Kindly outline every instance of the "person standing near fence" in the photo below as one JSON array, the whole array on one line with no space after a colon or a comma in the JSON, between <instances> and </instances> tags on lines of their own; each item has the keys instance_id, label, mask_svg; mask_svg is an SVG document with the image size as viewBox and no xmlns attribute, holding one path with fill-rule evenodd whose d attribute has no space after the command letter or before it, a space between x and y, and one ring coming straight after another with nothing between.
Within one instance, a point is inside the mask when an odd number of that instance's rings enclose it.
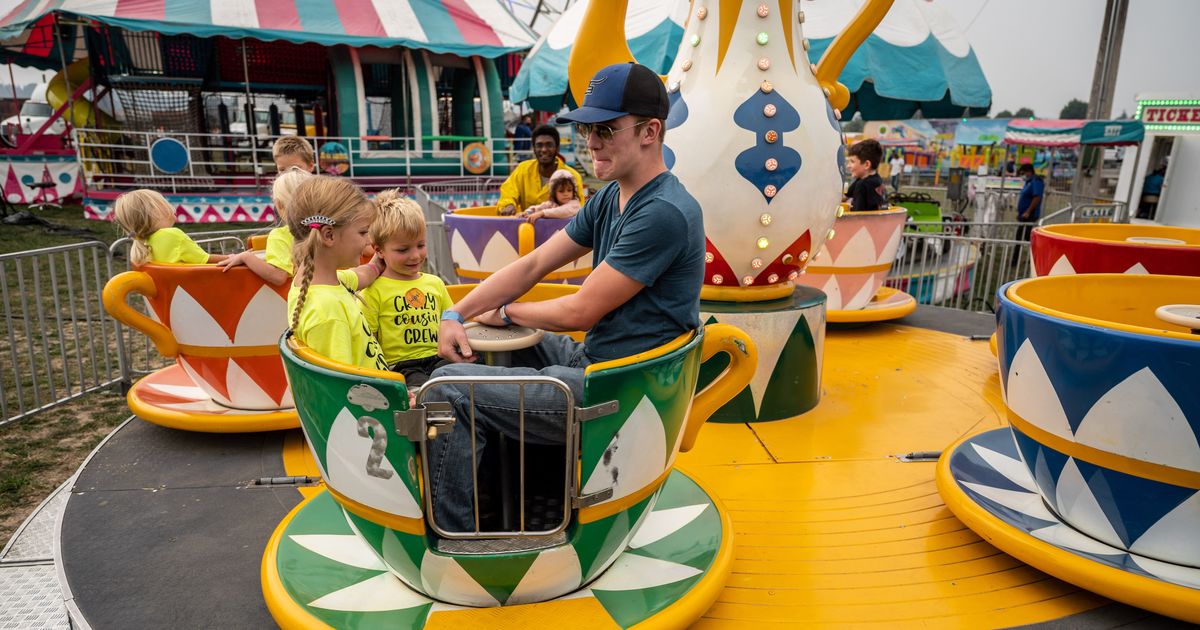
<instances>
[{"instance_id":1,"label":"person standing near fence","mask_svg":"<svg viewBox=\"0 0 1200 630\"><path fill-rule=\"evenodd\" d=\"M1018 222L1022 224L1017 229L1016 240L1028 242L1032 229L1040 218L1045 189L1045 181L1037 175L1032 164L1025 163L1021 165L1017 172L1024 180L1024 184L1019 194L1017 206ZM1016 248L1013 253L1011 264L1016 264L1020 257L1020 248Z\"/></svg>"},{"instance_id":2,"label":"person standing near fence","mask_svg":"<svg viewBox=\"0 0 1200 630\"><path fill-rule=\"evenodd\" d=\"M905 162L902 153L898 150L893 152L890 162L891 172L891 184L894 193L899 191L901 176L904 170Z\"/></svg>"}]
</instances>

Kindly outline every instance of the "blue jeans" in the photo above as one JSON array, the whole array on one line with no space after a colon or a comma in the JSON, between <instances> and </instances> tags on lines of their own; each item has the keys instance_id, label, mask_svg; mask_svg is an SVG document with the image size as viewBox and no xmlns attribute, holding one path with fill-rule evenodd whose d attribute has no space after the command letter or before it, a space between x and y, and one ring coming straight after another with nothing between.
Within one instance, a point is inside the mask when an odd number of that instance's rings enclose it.
<instances>
[{"instance_id":1,"label":"blue jeans","mask_svg":"<svg viewBox=\"0 0 1200 630\"><path fill-rule=\"evenodd\" d=\"M447 401L454 407L457 423L449 434L442 434L427 444L428 466L435 521L442 530L454 532L470 532L475 530L471 451L472 447L470 388L465 384L437 386L427 392L423 401ZM548 333L538 345L512 353L512 368L472 364L450 364L436 369L430 377L515 376L542 376L556 378L566 383L574 396L575 406L582 403L584 368L590 363L582 344L565 335ZM519 412L519 388L515 385L484 384L474 386L475 430L475 465L479 465L490 433L499 433L514 440L520 439ZM552 385L529 385L524 387L524 438L528 444L560 445L565 443L567 404L562 391Z\"/></svg>"}]
</instances>

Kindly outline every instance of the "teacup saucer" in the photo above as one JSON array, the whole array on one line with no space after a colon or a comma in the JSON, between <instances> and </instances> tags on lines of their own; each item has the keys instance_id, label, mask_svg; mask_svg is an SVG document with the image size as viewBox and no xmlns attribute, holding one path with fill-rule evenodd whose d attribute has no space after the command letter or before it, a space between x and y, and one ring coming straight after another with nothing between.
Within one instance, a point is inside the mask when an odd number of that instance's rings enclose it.
<instances>
[{"instance_id":1,"label":"teacup saucer","mask_svg":"<svg viewBox=\"0 0 1200 630\"><path fill-rule=\"evenodd\" d=\"M1114 600L1191 622L1200 622L1200 569L1172 564L1121 550L1084 535L1063 522L1046 506L1028 469L1021 460L1010 429L1002 428L965 438L944 452L938 463L937 486L945 503L963 523L1001 550L1042 571Z\"/></svg>"},{"instance_id":2,"label":"teacup saucer","mask_svg":"<svg viewBox=\"0 0 1200 630\"><path fill-rule=\"evenodd\" d=\"M616 560L593 581L557 599L536 603L517 603L522 591L561 572L580 571L574 546L550 548L531 563L514 561L511 575L490 575L466 559L452 559L426 551L417 556L423 584L427 589L448 581L468 585L489 597L498 597L497 606L476 608L446 604L414 590L388 569L326 490L303 501L284 518L270 538L262 561L262 586L267 607L281 628L352 627L432 628L507 627L687 627L703 614L721 593L733 563L733 536L728 513L712 493L677 468L670 474L647 519ZM515 575L516 588L498 586ZM573 562L546 562L552 557L571 557ZM553 556L566 550L569 556Z\"/></svg>"},{"instance_id":3,"label":"teacup saucer","mask_svg":"<svg viewBox=\"0 0 1200 630\"><path fill-rule=\"evenodd\" d=\"M297 428L301 425L294 408L274 411L260 411L235 409L221 405L212 400L191 378L180 365L176 364L157 371L139 380L130 390L127 396L128 405L133 413L144 420L170 428L190 431L218 433L258 432Z\"/></svg>"},{"instance_id":4,"label":"teacup saucer","mask_svg":"<svg viewBox=\"0 0 1200 630\"><path fill-rule=\"evenodd\" d=\"M903 291L889 287L881 287L863 309L853 310L831 310L827 312L827 322L832 323L864 323L886 321L900 318L912 313L916 308L917 304L915 298Z\"/></svg>"}]
</instances>

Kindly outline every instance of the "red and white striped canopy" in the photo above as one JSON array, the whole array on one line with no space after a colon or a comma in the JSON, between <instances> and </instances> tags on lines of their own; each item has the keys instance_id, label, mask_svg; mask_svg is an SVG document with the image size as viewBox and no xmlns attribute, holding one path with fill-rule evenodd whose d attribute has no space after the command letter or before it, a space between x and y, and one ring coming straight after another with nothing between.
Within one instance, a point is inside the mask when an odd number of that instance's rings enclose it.
<instances>
[{"instance_id":1,"label":"red and white striped canopy","mask_svg":"<svg viewBox=\"0 0 1200 630\"><path fill-rule=\"evenodd\" d=\"M23 0L0 19L0 40L13 40L47 16L56 13L69 17L86 18L131 30L178 34L319 43L324 45L377 46L386 47L399 46L467 56L495 57L510 52L527 49L535 43L537 36L503 6L499 0L64 0Z\"/></svg>"}]
</instances>

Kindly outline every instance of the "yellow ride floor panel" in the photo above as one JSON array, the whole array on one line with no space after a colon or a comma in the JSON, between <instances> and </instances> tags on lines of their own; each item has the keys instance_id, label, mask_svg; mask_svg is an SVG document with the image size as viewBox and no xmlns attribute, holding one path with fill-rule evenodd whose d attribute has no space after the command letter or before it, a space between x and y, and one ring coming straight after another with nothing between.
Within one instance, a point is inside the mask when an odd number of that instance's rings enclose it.
<instances>
[{"instance_id":1,"label":"yellow ride floor panel","mask_svg":"<svg viewBox=\"0 0 1200 630\"><path fill-rule=\"evenodd\" d=\"M719 628L770 625L977 627L1013 626L1060 618L1104 605L1107 600L1050 577L997 550L959 522L941 501L934 484L935 463L904 463L893 456L916 451L941 451L959 438L1005 425L996 364L985 343L935 331L885 324L857 330L830 330L826 336L821 404L798 418L773 423L706 425L693 451L680 456L678 464L713 490L729 511L735 534L735 561L727 586L696 628Z\"/></svg>"}]
</instances>

